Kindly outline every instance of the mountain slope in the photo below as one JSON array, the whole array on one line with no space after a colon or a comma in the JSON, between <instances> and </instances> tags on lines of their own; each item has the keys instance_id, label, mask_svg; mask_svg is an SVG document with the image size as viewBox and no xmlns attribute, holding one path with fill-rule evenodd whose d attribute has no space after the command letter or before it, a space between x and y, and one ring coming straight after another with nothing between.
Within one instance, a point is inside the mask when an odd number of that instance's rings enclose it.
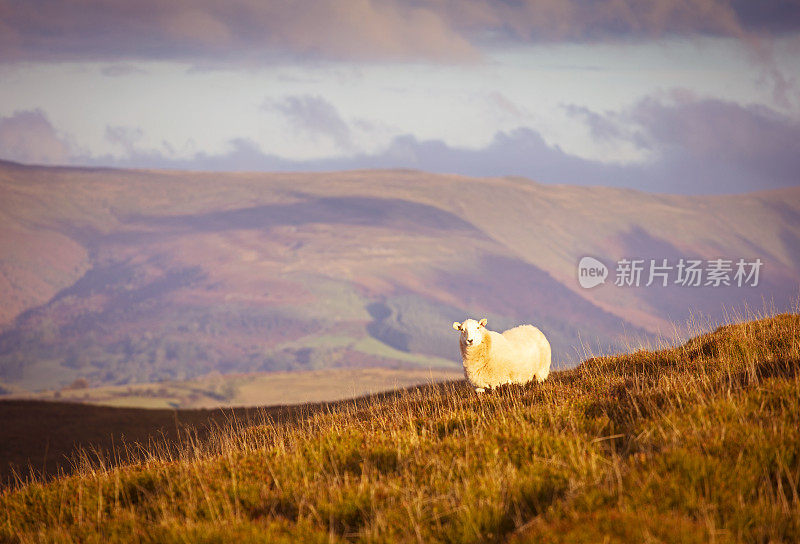
<instances>
[{"instance_id":1,"label":"mountain slope","mask_svg":"<svg viewBox=\"0 0 800 544\"><path fill-rule=\"evenodd\" d=\"M405 171L366 171L325 174L232 174L70 169L0 166L0 216L4 247L0 271L5 323L0 340L0 381L29 389L60 387L81 376L98 385L190 378L210 372L312 369L346 365L456 365L459 353L449 323L469 315L488 314L492 328L532 321L549 336L558 363L580 360L583 343L600 350L617 349L629 340L671 330L670 320L682 321L692 311L719 315L723 306L774 299L781 310L798 288L800 189L726 197L677 197L603 188L548 186L518 178L480 179ZM588 253L612 265L618 258L761 258L766 264L757 288L618 288L609 284L590 290L581 289L576 282L576 261Z\"/></svg>"},{"instance_id":2,"label":"mountain slope","mask_svg":"<svg viewBox=\"0 0 800 544\"><path fill-rule=\"evenodd\" d=\"M671 349L646 351L588 360L575 369L554 373L544 384L506 388L480 396L466 386L451 383L294 412L294 418L255 420L218 429L207 441L184 441L179 448L163 446L142 451L129 462L106 470L88 465L76 474L44 485L34 482L0 494L0 537L3 541L78 540L177 542L181 541L306 542L649 542L794 542L800 539L800 459L796 446L800 438L800 316L780 315L758 321L725 326Z\"/></svg>"}]
</instances>

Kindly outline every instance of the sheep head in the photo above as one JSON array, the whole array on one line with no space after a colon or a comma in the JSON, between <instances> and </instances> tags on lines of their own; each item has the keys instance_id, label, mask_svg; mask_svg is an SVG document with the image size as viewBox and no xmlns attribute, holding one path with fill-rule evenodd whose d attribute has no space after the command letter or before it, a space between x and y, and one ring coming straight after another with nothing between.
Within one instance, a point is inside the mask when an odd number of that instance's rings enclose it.
<instances>
[{"instance_id":1,"label":"sheep head","mask_svg":"<svg viewBox=\"0 0 800 544\"><path fill-rule=\"evenodd\" d=\"M478 321L471 319L466 319L463 323L455 322L453 324L453 328L461 332L461 342L468 346L472 346L480 344L483 338L483 334L488 320L485 318Z\"/></svg>"}]
</instances>

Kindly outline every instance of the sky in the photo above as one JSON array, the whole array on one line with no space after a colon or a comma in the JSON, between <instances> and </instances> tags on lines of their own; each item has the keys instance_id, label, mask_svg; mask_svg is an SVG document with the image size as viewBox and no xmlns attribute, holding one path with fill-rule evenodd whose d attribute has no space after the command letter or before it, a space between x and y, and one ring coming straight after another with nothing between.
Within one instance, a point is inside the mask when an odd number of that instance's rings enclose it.
<instances>
[{"instance_id":1,"label":"sky","mask_svg":"<svg viewBox=\"0 0 800 544\"><path fill-rule=\"evenodd\" d=\"M247 0L212 1L0 0L0 159L28 164L238 171L320 171L369 168L405 168L479 176L523 176L540 182L627 187L656 192L694 194L735 193L800 185L800 0L326 0L299 2Z\"/></svg>"}]
</instances>

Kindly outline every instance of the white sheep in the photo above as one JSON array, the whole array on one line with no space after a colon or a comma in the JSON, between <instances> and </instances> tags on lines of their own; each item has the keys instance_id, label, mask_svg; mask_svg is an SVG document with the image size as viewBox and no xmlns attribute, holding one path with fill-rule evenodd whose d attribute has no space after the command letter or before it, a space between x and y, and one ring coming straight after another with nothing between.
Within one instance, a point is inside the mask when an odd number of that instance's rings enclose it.
<instances>
[{"instance_id":1,"label":"white sheep","mask_svg":"<svg viewBox=\"0 0 800 544\"><path fill-rule=\"evenodd\" d=\"M542 332L532 325L521 325L505 331L501 334L485 328L488 319L477 320L468 319L462 323L454 322L452 327L460 332L460 347L466 377L480 394L487 388L492 388L504 384L525 384L535 379L541 383L549 376L551 361L551 346Z\"/></svg>"}]
</instances>

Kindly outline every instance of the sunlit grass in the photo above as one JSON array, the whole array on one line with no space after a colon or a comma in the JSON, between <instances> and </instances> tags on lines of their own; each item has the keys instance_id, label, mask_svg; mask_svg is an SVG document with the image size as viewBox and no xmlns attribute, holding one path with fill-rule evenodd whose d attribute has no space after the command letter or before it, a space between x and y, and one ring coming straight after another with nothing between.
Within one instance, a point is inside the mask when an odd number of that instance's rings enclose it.
<instances>
[{"instance_id":1,"label":"sunlit grass","mask_svg":"<svg viewBox=\"0 0 800 544\"><path fill-rule=\"evenodd\" d=\"M463 383L450 383L340 404L280 425L265 419L252 427L233 421L201 442L187 434L180 445L155 444L126 453L134 462L107 468L85 456L76 474L48 483L22 483L0 495L0 541L280 542L347 541L384 542L657 542L800 541L800 316L785 314L723 327L674 347L589 359L575 369L554 373L545 384L506 388L479 396Z\"/></svg>"}]
</instances>

